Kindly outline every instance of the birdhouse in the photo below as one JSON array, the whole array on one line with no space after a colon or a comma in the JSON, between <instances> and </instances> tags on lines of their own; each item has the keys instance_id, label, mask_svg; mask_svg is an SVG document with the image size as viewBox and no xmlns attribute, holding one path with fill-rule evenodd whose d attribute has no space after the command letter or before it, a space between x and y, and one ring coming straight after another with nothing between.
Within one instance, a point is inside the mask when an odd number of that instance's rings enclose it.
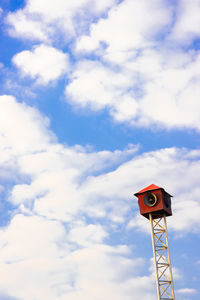
<instances>
[{"instance_id":1,"label":"birdhouse","mask_svg":"<svg viewBox=\"0 0 200 300\"><path fill-rule=\"evenodd\" d=\"M136 193L135 196L138 197L138 202L140 210L140 214L149 219L149 213L151 213L153 219L160 218L164 216L170 216L172 215L171 204L171 198L172 196L164 190L164 189L153 184L152 184L147 187Z\"/></svg>"}]
</instances>

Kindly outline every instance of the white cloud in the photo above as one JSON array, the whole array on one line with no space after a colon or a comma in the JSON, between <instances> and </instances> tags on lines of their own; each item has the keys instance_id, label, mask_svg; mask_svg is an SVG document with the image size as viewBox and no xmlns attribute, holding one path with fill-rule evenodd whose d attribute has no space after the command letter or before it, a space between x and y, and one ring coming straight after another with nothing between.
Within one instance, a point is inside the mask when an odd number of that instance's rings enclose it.
<instances>
[{"instance_id":1,"label":"white cloud","mask_svg":"<svg viewBox=\"0 0 200 300\"><path fill-rule=\"evenodd\" d=\"M46 0L42 2L38 0L29 0L26 7L27 11L31 13L34 13L42 15L47 19L51 20L66 17L69 13L69 11L71 15L75 14L77 10L79 10L92 3L91 2L91 1L86 0L72 1L68 1L58 0L56 4L53 0L48 1ZM116 2L113 0L107 0L109 1L102 0L100 4L98 1L93 1L93 8L89 7L89 11L99 12L100 13L102 12L114 4Z\"/></svg>"},{"instance_id":2,"label":"white cloud","mask_svg":"<svg viewBox=\"0 0 200 300\"><path fill-rule=\"evenodd\" d=\"M198 199L199 192L197 175L200 170L199 151L190 151L173 148L165 149L139 155L132 158L135 153L135 148L128 148L123 151L108 151L92 152L80 147L68 147L57 144L52 134L48 129L48 124L38 111L22 103L18 103L11 97L3 95L0 102L2 115L0 126L2 141L2 162L5 166L10 164L10 158L15 157L15 167L18 173L24 175L19 183L13 187L10 197L10 201L17 205L23 204L29 210L34 211L46 217L64 221L71 220L81 215L87 215L95 217L107 217L115 223L123 222L134 200L131 200L131 195L143 186L147 185L152 182L164 187L176 196L173 204L174 218L179 222L171 221L171 227L179 232L199 228L199 222L198 213L200 206ZM134 204L136 211L138 205ZM111 172L110 167L115 169Z\"/></svg>"},{"instance_id":3,"label":"white cloud","mask_svg":"<svg viewBox=\"0 0 200 300\"><path fill-rule=\"evenodd\" d=\"M162 52L158 53L153 50L145 50L142 54L123 63L123 66L115 66L108 64L104 64L97 61L85 61L79 62L71 76L71 80L66 88L66 99L73 105L78 105L82 107L88 107L97 111L106 107L116 122L127 122L132 126L143 126L148 127L152 125L170 129L177 128L193 128L200 130L199 82L200 78L199 73L199 69L200 57L198 53L186 54L180 51L174 54L179 57L176 61L173 53L169 52ZM164 58L168 54L168 61Z\"/></svg>"},{"instance_id":4,"label":"white cloud","mask_svg":"<svg viewBox=\"0 0 200 300\"><path fill-rule=\"evenodd\" d=\"M150 277L145 277L137 276L142 264L142 260L131 260L127 258L121 259L120 254L127 250L122 247L117 248L105 246L94 246L96 247L81 250L73 253L72 258L74 261L79 262L79 273L80 275L77 279L77 290L68 294L68 299L72 300L84 298L85 299L95 299L99 300L103 298L115 299L119 300L124 298L128 299L132 299L132 295L150 300L155 296L152 292L152 279ZM127 270L133 269L132 278L127 277ZM83 275L87 273L87 277ZM64 296L61 300L65 299Z\"/></svg>"},{"instance_id":5,"label":"white cloud","mask_svg":"<svg viewBox=\"0 0 200 300\"><path fill-rule=\"evenodd\" d=\"M114 0L101 1L93 0L68 1L62 0L54 1L52 0L48 1L28 0L24 8L8 14L7 23L10 25L9 32L12 36L19 37L23 39L27 39L41 41L47 41L51 42L51 38L57 40L58 36L65 40L70 38L79 32L80 28L79 21L81 16L82 21L80 23L87 27L88 21L88 17L91 18L96 17L107 11L116 1Z\"/></svg>"},{"instance_id":6,"label":"white cloud","mask_svg":"<svg viewBox=\"0 0 200 300\"><path fill-rule=\"evenodd\" d=\"M4 274L1 286L1 291L19 299L44 299L47 297L52 300L56 298L58 294L67 291L69 288L71 280L69 276L73 274L70 262L67 262L66 258L68 254L68 249L64 243L65 239L65 229L60 223L35 216L29 216L17 215L12 219L11 223L6 230L0 232L1 238L1 256L1 274Z\"/></svg>"},{"instance_id":7,"label":"white cloud","mask_svg":"<svg viewBox=\"0 0 200 300\"><path fill-rule=\"evenodd\" d=\"M109 11L108 16L91 25L89 33L79 38L76 42L76 49L77 53L85 52L94 53L104 65L104 72L106 76L99 74L98 81L102 84L98 86L98 96L94 93L97 88L95 83L88 89L86 88L80 98L77 93L78 89L89 85L89 81L83 72L80 62L72 77L72 81L66 89L70 94L73 104L88 105L93 108L100 109L106 107L116 122L128 122L132 126L143 126L148 127L153 125L168 129L179 128L191 128L200 129L199 82L199 51L181 50L181 45L186 42L191 43L198 35L197 30L200 13L200 2L195 0L193 4L187 1L178 1L177 7L175 4L166 6L160 1L133 1L123 1ZM128 87L123 81L120 85L120 95L117 99L116 94L119 89L113 85L114 76L108 80L112 72L119 74L126 74L127 82L131 82ZM99 68L96 64L90 73L90 78L97 78L96 73ZM109 98L105 93L106 89L110 91ZM176 16L173 21L173 15L176 11ZM99 107L99 99L103 99ZM151 11L151 17L148 16ZM172 48L172 39L174 44Z\"/></svg>"},{"instance_id":8,"label":"white cloud","mask_svg":"<svg viewBox=\"0 0 200 300\"><path fill-rule=\"evenodd\" d=\"M109 295L109 299L131 299L133 293L149 300L152 300L154 295L152 288L152 277L145 276L140 275L144 260L140 258L135 258L131 259L126 256L131 253L129 248L126 246L113 247L101 244L94 245L84 244L85 248L74 248L70 240L78 242L77 230L71 231L69 238L65 232L65 228L58 222L35 216L30 216L16 215L7 229L0 232L1 240L0 245L1 271L3 275L1 283L1 292L20 299L44 299L47 297L52 300L73 299L100 299ZM141 289L142 284L146 287Z\"/></svg>"},{"instance_id":9,"label":"white cloud","mask_svg":"<svg viewBox=\"0 0 200 300\"><path fill-rule=\"evenodd\" d=\"M69 234L68 238L70 242L75 243L82 246L87 246L85 247L98 243L96 244L102 243L105 238L106 238L108 234L103 230L102 226L98 225L90 224L86 226L83 224L78 224L78 225L73 227Z\"/></svg>"},{"instance_id":10,"label":"white cloud","mask_svg":"<svg viewBox=\"0 0 200 300\"><path fill-rule=\"evenodd\" d=\"M98 62L86 60L78 64L72 75L71 81L67 87L65 93L68 100L83 107L88 106L95 110L102 109L108 107L112 112L116 119L122 120L127 119L131 119L136 115L137 109L137 102L131 97L131 93L127 91L134 82L134 74L131 74L128 69L121 72L119 72L110 69Z\"/></svg>"},{"instance_id":11,"label":"white cloud","mask_svg":"<svg viewBox=\"0 0 200 300\"><path fill-rule=\"evenodd\" d=\"M23 103L18 103L12 96L1 96L0 101L0 108L1 114L0 123L1 145L1 162L2 166L15 169L14 176L18 174L23 174L23 178L21 184L14 186L9 199L16 205L27 203L28 208L34 206L35 210L42 214L61 219L64 221L72 218L74 213L77 213L84 205L84 197L79 194L78 189L85 176L92 174L97 174L105 171L111 167L118 165L133 155L137 148L130 146L123 151L101 151L96 153L78 146L70 148L57 144L54 136L48 129L48 119L44 118L35 108L32 108Z\"/></svg>"},{"instance_id":12,"label":"white cloud","mask_svg":"<svg viewBox=\"0 0 200 300\"><path fill-rule=\"evenodd\" d=\"M117 7L113 7L110 11L107 18L101 20L96 24L91 24L90 36L83 36L77 44L77 50L89 51L96 48L100 42L105 42L108 47L107 52L129 51L133 49L144 48L148 46L151 46L153 37L154 37L166 27L170 25L172 15L170 7L167 7L161 0L153 0L149 1L145 0L140 1L126 0L120 3Z\"/></svg>"},{"instance_id":13,"label":"white cloud","mask_svg":"<svg viewBox=\"0 0 200 300\"><path fill-rule=\"evenodd\" d=\"M184 289L180 289L176 290L176 293L181 294L186 294L184 295L191 294L196 294L197 292L197 290L190 288L182 288Z\"/></svg>"},{"instance_id":14,"label":"white cloud","mask_svg":"<svg viewBox=\"0 0 200 300\"><path fill-rule=\"evenodd\" d=\"M8 264L14 262L21 261L25 260L29 258L44 256L46 251L47 245L49 248L49 255L51 252L53 256L56 251L56 243L60 241L64 242L65 230L59 222L53 221L48 220L40 217L34 216L27 216L20 214L13 217L9 226L5 231L1 231L1 258L5 260ZM15 245L13 248L13 244Z\"/></svg>"},{"instance_id":15,"label":"white cloud","mask_svg":"<svg viewBox=\"0 0 200 300\"><path fill-rule=\"evenodd\" d=\"M73 68L65 92L67 100L73 105L98 110L106 109L116 122L124 122L132 126L148 127L157 126L168 129L181 128L191 128L200 130L200 110L198 98L199 92L199 55L198 50L183 49L186 39L190 46L198 36L197 27L199 22L200 8L199 0L195 0L193 4L184 0L169 4L159 0L145 0L139 1L126 0L118 2L113 0L100 2L95 0L69 1L59 0L58 2L48 1L28 0L24 8L8 15L7 21L14 36L42 41L46 43L60 45L60 35L64 41L73 37L74 46L70 48L73 54L78 61ZM24 51L14 56L13 61L24 75L36 79L38 84L46 84L69 72L68 56L59 50L42 44L31 51ZM84 57L85 51L95 55L96 61Z\"/></svg>"},{"instance_id":16,"label":"white cloud","mask_svg":"<svg viewBox=\"0 0 200 300\"><path fill-rule=\"evenodd\" d=\"M47 28L41 21L33 18L31 19L28 14L24 13L22 10L18 10L18 11L14 13L10 13L7 18L7 22L12 26L9 30L10 35L16 37L16 36L22 38L33 40L42 41L48 41L48 32L51 33L51 28Z\"/></svg>"},{"instance_id":17,"label":"white cloud","mask_svg":"<svg viewBox=\"0 0 200 300\"><path fill-rule=\"evenodd\" d=\"M197 36L196 30L200 14L199 1L195 0L193 5L187 1L182 0L177 3L167 4L159 0L148 0L136 1L126 0L119 2L113 0L100 2L95 0L69 1L59 0L56 4L52 1L29 0L23 9L10 13L7 19L13 34L22 38L30 38L52 44L56 41L58 47L60 34L63 40L73 37L74 47L70 48L75 57L80 59L71 70L70 79L65 91L67 100L73 105L98 110L106 109L116 122L124 122L130 125L143 127L156 126L169 129L178 128L191 128L200 130L200 110L198 98L199 92L199 55L198 51L183 50L180 46L184 45L186 39L192 43ZM42 44L31 51L27 50L14 56L13 61L23 75L36 79L38 84L46 84L59 78L64 74L69 74L69 68L68 55L57 49ZM92 61L84 58L85 51L95 55L96 59ZM194 18L189 17L194 14Z\"/></svg>"},{"instance_id":18,"label":"white cloud","mask_svg":"<svg viewBox=\"0 0 200 300\"><path fill-rule=\"evenodd\" d=\"M32 78L37 80L37 83L45 85L52 81L57 79L68 72L70 67L69 62L68 54L65 54L61 51L52 47L41 44L41 45L34 47L33 51L23 51L15 55L12 60L13 62L19 69L24 76L29 76Z\"/></svg>"},{"instance_id":19,"label":"white cloud","mask_svg":"<svg viewBox=\"0 0 200 300\"><path fill-rule=\"evenodd\" d=\"M1 146L4 153L5 161L9 151L16 155L20 155L23 153L30 152L30 148L33 153L39 151L43 151L51 141L55 141L56 139L54 135L48 130L49 120L41 115L35 108L28 106L24 103L19 104L13 96L2 95L4 96L0 96L0 137L2 141Z\"/></svg>"},{"instance_id":20,"label":"white cloud","mask_svg":"<svg viewBox=\"0 0 200 300\"><path fill-rule=\"evenodd\" d=\"M183 0L179 0L178 3L177 15L176 16L175 24L169 37L169 39L171 39L174 41L185 44L190 44L194 38L200 38L200 34L198 29L200 25L200 1L198 0L191 1Z\"/></svg>"},{"instance_id":21,"label":"white cloud","mask_svg":"<svg viewBox=\"0 0 200 300\"><path fill-rule=\"evenodd\" d=\"M72 148L66 148L59 146L50 146L46 152L36 153L23 156L19 160L19 171L34 179L30 184L20 184L15 186L12 191L10 200L15 204L23 203L29 207L33 205L36 212L45 216L58 219L65 221L72 219L83 209L87 199L81 188L81 184L88 175L106 171L110 167L116 165L132 156L136 149L129 149L122 151L117 151L113 153L108 151L96 153L88 153L81 149L77 150Z\"/></svg>"},{"instance_id":22,"label":"white cloud","mask_svg":"<svg viewBox=\"0 0 200 300\"><path fill-rule=\"evenodd\" d=\"M156 124L156 123L169 128L180 127L190 127L200 129L199 117L200 115L200 108L198 99L199 91L199 71L198 67L200 60L199 54L191 57L189 62L184 63L180 66L177 67L165 66L163 62L160 65L160 70L153 75L147 83L145 89L145 96L141 99L140 106L141 112L142 110L141 122L147 126L152 123ZM144 71L144 77L145 75L145 69Z\"/></svg>"}]
</instances>

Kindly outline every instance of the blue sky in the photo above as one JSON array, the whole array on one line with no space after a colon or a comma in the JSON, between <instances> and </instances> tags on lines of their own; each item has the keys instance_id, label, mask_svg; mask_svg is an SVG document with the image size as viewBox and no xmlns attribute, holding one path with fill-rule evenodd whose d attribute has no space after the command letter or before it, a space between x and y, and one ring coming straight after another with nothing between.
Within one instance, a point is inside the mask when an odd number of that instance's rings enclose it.
<instances>
[{"instance_id":1,"label":"blue sky","mask_svg":"<svg viewBox=\"0 0 200 300\"><path fill-rule=\"evenodd\" d=\"M199 198L200 150L199 146L200 116L199 98L200 94L200 1L122 0L77 0L38 0L16 1L2 0L0 6L0 39L1 43L0 60L0 218L0 299L5 300L97 300L108 299L112 300L155 299L156 292L149 223L139 213L136 199L132 194L152 183L162 187L174 196L172 204L173 216L168 219L168 223L176 300L199 300L200 253L200 205Z\"/></svg>"}]
</instances>

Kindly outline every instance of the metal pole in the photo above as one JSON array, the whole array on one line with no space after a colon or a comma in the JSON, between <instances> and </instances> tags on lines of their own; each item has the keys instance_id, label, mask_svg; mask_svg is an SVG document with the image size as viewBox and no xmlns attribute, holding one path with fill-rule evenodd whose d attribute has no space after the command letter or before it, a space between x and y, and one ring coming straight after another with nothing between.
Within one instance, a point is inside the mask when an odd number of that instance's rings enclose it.
<instances>
[{"instance_id":1,"label":"metal pole","mask_svg":"<svg viewBox=\"0 0 200 300\"><path fill-rule=\"evenodd\" d=\"M157 290L158 300L160 300L160 291L159 286L158 275L158 271L156 257L155 243L154 234L153 222L152 218L152 214L150 213L149 212L149 217L151 228L152 245L153 249L154 262L156 277L156 282Z\"/></svg>"},{"instance_id":2,"label":"metal pole","mask_svg":"<svg viewBox=\"0 0 200 300\"><path fill-rule=\"evenodd\" d=\"M150 212L149 217L151 228L152 243L153 249L154 260L156 275L156 280L158 300L165 300L169 299L171 300L175 300L172 274L170 257L169 248L168 237L167 233L166 216L164 215L157 219L153 219Z\"/></svg>"},{"instance_id":3,"label":"metal pole","mask_svg":"<svg viewBox=\"0 0 200 300\"><path fill-rule=\"evenodd\" d=\"M166 216L164 216L165 231L166 237L166 242L168 250L168 254L169 268L170 276L171 284L172 298L175 299L174 289L173 280L172 272L171 263L170 254L169 245L168 236L167 227Z\"/></svg>"}]
</instances>

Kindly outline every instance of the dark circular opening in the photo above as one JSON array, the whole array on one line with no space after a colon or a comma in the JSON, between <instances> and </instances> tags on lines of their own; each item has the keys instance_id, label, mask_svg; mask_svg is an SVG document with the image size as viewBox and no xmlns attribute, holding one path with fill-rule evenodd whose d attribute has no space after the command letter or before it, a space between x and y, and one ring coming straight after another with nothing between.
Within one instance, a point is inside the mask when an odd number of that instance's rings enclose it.
<instances>
[{"instance_id":1,"label":"dark circular opening","mask_svg":"<svg viewBox=\"0 0 200 300\"><path fill-rule=\"evenodd\" d=\"M149 208L150 207L154 206L157 202L157 196L153 193L149 193L145 195L144 200L145 206L146 204Z\"/></svg>"}]
</instances>

